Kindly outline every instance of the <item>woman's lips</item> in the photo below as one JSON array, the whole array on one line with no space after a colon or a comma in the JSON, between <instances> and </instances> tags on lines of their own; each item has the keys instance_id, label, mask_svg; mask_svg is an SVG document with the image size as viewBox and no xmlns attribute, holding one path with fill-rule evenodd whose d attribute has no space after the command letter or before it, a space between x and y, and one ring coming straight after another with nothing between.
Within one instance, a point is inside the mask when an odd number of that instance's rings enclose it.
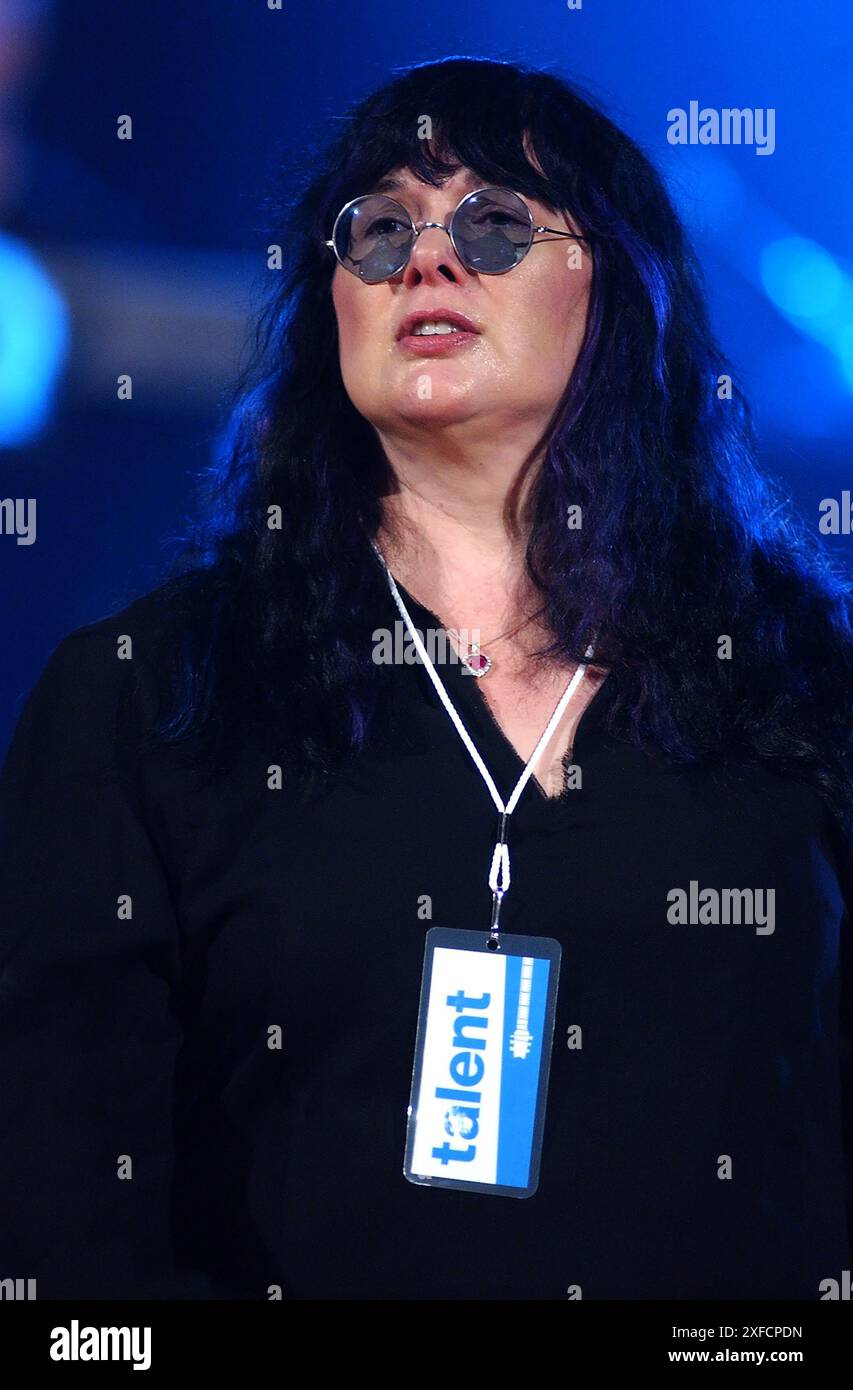
<instances>
[{"instance_id":1,"label":"woman's lips","mask_svg":"<svg viewBox=\"0 0 853 1390\"><path fill-rule=\"evenodd\" d=\"M455 330L450 333L423 335L407 334L396 340L397 346L404 352L410 355L427 357L447 355L475 341L481 334L464 330Z\"/></svg>"}]
</instances>

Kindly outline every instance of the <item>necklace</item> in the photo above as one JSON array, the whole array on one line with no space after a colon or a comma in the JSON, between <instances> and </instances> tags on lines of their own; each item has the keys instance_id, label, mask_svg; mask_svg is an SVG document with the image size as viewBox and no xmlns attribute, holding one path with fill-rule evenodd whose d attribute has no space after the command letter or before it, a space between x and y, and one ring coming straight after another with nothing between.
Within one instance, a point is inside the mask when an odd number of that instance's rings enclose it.
<instances>
[{"instance_id":1,"label":"necklace","mask_svg":"<svg viewBox=\"0 0 853 1390\"><path fill-rule=\"evenodd\" d=\"M482 651L481 644L477 643L467 644L463 643L456 629L450 628L447 632L452 633L461 646L466 648L461 655L462 662L469 672L479 679L486 675L492 669L493 663L492 658ZM535 613L521 622L514 628L490 640L487 645L492 649L500 642L513 636L544 611L544 606Z\"/></svg>"}]
</instances>

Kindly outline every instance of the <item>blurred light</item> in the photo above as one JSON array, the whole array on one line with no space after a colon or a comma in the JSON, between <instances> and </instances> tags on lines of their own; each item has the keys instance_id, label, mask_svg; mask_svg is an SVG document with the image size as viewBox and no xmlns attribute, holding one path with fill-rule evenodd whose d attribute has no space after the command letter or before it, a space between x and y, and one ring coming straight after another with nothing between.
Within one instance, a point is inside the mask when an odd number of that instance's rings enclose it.
<instances>
[{"instance_id":1,"label":"blurred light","mask_svg":"<svg viewBox=\"0 0 853 1390\"><path fill-rule=\"evenodd\" d=\"M70 337L69 313L64 298L34 255L22 242L0 233L0 447L21 447L34 441L49 419L54 391L66 359Z\"/></svg>"},{"instance_id":2,"label":"blurred light","mask_svg":"<svg viewBox=\"0 0 853 1390\"><path fill-rule=\"evenodd\" d=\"M747 191L743 181L731 162L711 148L680 148L676 153L669 146L658 162L665 173L668 188L681 217L694 233L702 235L728 235L733 225L749 215Z\"/></svg>"},{"instance_id":3,"label":"blurred light","mask_svg":"<svg viewBox=\"0 0 853 1390\"><path fill-rule=\"evenodd\" d=\"M761 256L760 272L765 291L774 303L786 313L801 318L818 318L830 313L837 308L841 300L845 277L835 260L823 247L808 239L793 236L774 241L765 247Z\"/></svg>"},{"instance_id":4,"label":"blurred light","mask_svg":"<svg viewBox=\"0 0 853 1390\"><path fill-rule=\"evenodd\" d=\"M839 370L827 373L823 391L814 382L811 400L803 405L802 434L824 434L824 424L810 406L821 397L827 419L849 409L849 392L853 390L853 281L828 250L813 240L796 235L794 229L747 186L731 162L710 149L684 150L668 162L670 190L683 218L694 233L708 238L719 254L749 282L764 293L775 308L805 340L811 340L834 354ZM824 359L805 353L800 360L811 365ZM779 399L779 415L790 413ZM796 430L796 419L792 416L789 427Z\"/></svg>"}]
</instances>

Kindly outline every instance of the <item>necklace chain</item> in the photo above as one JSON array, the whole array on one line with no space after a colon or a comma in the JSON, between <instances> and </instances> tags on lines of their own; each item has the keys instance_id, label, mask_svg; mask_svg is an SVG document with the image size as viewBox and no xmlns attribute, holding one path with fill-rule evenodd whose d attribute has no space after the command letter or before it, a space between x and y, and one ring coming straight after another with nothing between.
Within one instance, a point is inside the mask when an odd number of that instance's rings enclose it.
<instances>
[{"instance_id":1,"label":"necklace chain","mask_svg":"<svg viewBox=\"0 0 853 1390\"><path fill-rule=\"evenodd\" d=\"M464 648L461 658L464 664L473 675L481 677L488 673L493 664L492 660L482 649L483 643L463 643L458 629L445 626L445 630L456 639L460 646ZM545 611L547 605L543 605L536 612L524 619L514 627L487 641L485 645L491 650L500 642L511 638ZM375 541L371 541L377 553L381 555Z\"/></svg>"},{"instance_id":2,"label":"necklace chain","mask_svg":"<svg viewBox=\"0 0 853 1390\"><path fill-rule=\"evenodd\" d=\"M450 627L448 632L453 634L461 645L465 647L461 658L464 665L470 673L479 678L485 676L492 668L493 662L491 657L483 651L481 643L463 644L457 630ZM501 641L512 637L546 610L543 605L537 612L525 619L514 628L497 636L486 643L490 651Z\"/></svg>"},{"instance_id":3,"label":"necklace chain","mask_svg":"<svg viewBox=\"0 0 853 1390\"><path fill-rule=\"evenodd\" d=\"M484 644L492 649L499 642L515 635L524 627L546 610L544 606L536 612L523 620L516 627L489 640ZM458 638L459 635L458 630L454 628L449 628L448 631ZM482 647L483 643L471 644L478 650Z\"/></svg>"}]
</instances>

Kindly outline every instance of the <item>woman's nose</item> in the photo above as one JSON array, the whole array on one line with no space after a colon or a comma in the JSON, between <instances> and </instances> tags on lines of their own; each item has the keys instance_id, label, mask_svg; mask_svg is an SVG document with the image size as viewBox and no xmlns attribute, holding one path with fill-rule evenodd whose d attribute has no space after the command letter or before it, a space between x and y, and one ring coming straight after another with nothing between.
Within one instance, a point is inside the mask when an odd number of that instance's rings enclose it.
<instances>
[{"instance_id":1,"label":"woman's nose","mask_svg":"<svg viewBox=\"0 0 853 1390\"><path fill-rule=\"evenodd\" d=\"M462 280L466 272L454 249L448 232L444 224L428 223L416 224L417 235L404 273L404 281L416 283L421 279L437 279Z\"/></svg>"}]
</instances>

